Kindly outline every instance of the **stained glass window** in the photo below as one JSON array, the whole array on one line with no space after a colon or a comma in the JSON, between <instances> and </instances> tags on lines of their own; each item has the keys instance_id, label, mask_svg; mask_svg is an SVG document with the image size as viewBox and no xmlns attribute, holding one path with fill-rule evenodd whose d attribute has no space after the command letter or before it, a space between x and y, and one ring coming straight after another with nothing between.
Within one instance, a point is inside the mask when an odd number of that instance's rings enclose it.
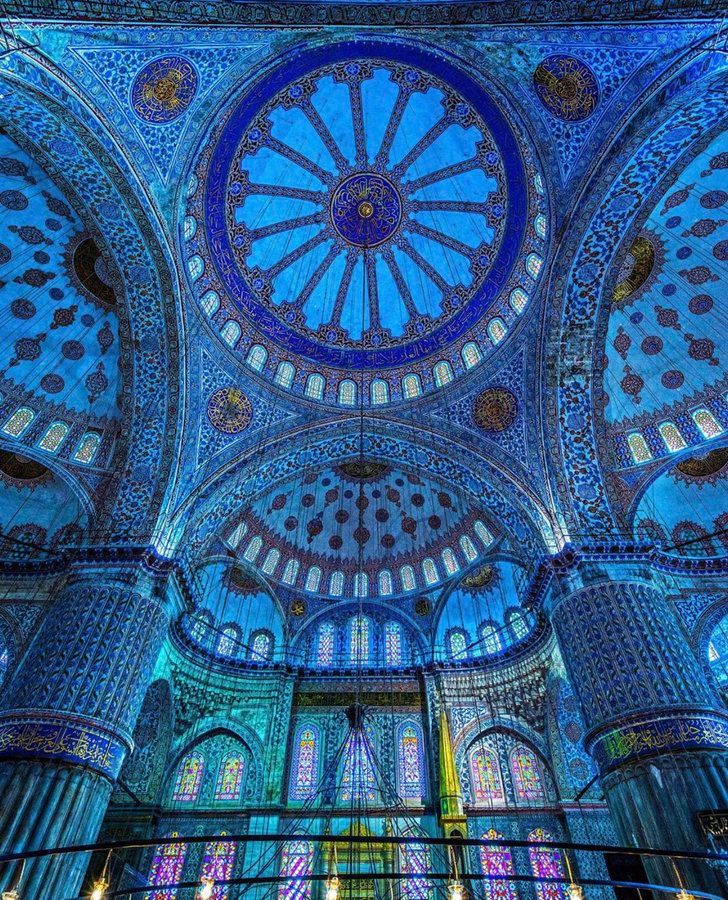
<instances>
[{"instance_id":1,"label":"stained glass window","mask_svg":"<svg viewBox=\"0 0 728 900\"><path fill-rule=\"evenodd\" d=\"M692 412L692 418L704 437L708 439L721 434L723 430L713 414L708 409L700 409Z\"/></svg>"},{"instance_id":2,"label":"stained glass window","mask_svg":"<svg viewBox=\"0 0 728 900\"><path fill-rule=\"evenodd\" d=\"M233 626L226 626L220 635L217 647L217 653L222 656L230 657L234 655L239 635L237 628Z\"/></svg>"},{"instance_id":3,"label":"stained glass window","mask_svg":"<svg viewBox=\"0 0 728 900\"><path fill-rule=\"evenodd\" d=\"M671 422L661 423L659 427L660 433L669 451L672 452L686 448L686 443L677 427Z\"/></svg>"},{"instance_id":4,"label":"stained glass window","mask_svg":"<svg viewBox=\"0 0 728 900\"><path fill-rule=\"evenodd\" d=\"M231 841L215 841L206 844L199 878L212 878L215 882L212 895L213 900L227 900L229 895L227 886L221 882L225 882L232 877L236 848L235 843ZM224 832L220 836L226 836Z\"/></svg>"},{"instance_id":5,"label":"stained glass window","mask_svg":"<svg viewBox=\"0 0 728 900\"><path fill-rule=\"evenodd\" d=\"M325 386L325 380L323 376L318 373L313 373L308 377L305 388L305 393L306 397L316 400L320 400L323 398Z\"/></svg>"},{"instance_id":6,"label":"stained glass window","mask_svg":"<svg viewBox=\"0 0 728 900\"><path fill-rule=\"evenodd\" d=\"M518 900L518 895L514 883L501 877L492 880L487 876L509 876L515 874L514 866L510 850L506 847L493 845L480 847L480 856L483 873L486 877L484 881L484 893L486 900ZM483 836L483 840L495 840L502 839L503 835L494 829L490 829Z\"/></svg>"},{"instance_id":7,"label":"stained glass window","mask_svg":"<svg viewBox=\"0 0 728 900\"><path fill-rule=\"evenodd\" d=\"M329 582L329 593L334 596L341 596L344 588L344 572L336 571L331 574Z\"/></svg>"},{"instance_id":8,"label":"stained glass window","mask_svg":"<svg viewBox=\"0 0 728 900\"><path fill-rule=\"evenodd\" d=\"M446 361L440 361L434 366L433 373L436 386L441 387L448 384L453 381L454 377L451 365Z\"/></svg>"},{"instance_id":9,"label":"stained glass window","mask_svg":"<svg viewBox=\"0 0 728 900\"><path fill-rule=\"evenodd\" d=\"M9 653L7 647L3 646L0 655L0 686L4 683L5 678L7 674L9 663Z\"/></svg>"},{"instance_id":10,"label":"stained glass window","mask_svg":"<svg viewBox=\"0 0 728 900\"><path fill-rule=\"evenodd\" d=\"M223 326L221 330L221 336L222 338L228 346L233 347L237 344L241 334L240 326L235 322L229 319Z\"/></svg>"},{"instance_id":11,"label":"stained glass window","mask_svg":"<svg viewBox=\"0 0 728 900\"><path fill-rule=\"evenodd\" d=\"M546 221L545 217L541 214L536 216L534 223L534 228L538 236L542 238L546 237L547 228Z\"/></svg>"},{"instance_id":12,"label":"stained glass window","mask_svg":"<svg viewBox=\"0 0 728 900\"><path fill-rule=\"evenodd\" d=\"M528 625L522 612L516 608L507 612L507 620L508 624L512 630L516 639L522 639L528 635L529 629Z\"/></svg>"},{"instance_id":13,"label":"stained glass window","mask_svg":"<svg viewBox=\"0 0 728 900\"><path fill-rule=\"evenodd\" d=\"M246 523L240 522L233 530L230 534L227 541L230 546L234 549L236 549L247 532L248 528Z\"/></svg>"},{"instance_id":14,"label":"stained glass window","mask_svg":"<svg viewBox=\"0 0 728 900\"><path fill-rule=\"evenodd\" d=\"M280 557L280 552L276 547L269 550L262 567L263 572L268 575L272 575L277 567Z\"/></svg>"},{"instance_id":15,"label":"stained glass window","mask_svg":"<svg viewBox=\"0 0 728 900\"><path fill-rule=\"evenodd\" d=\"M529 847L529 853L530 861L533 875L537 878L564 878L564 871L559 850L542 847ZM535 889L538 900L562 900L566 896L563 884L535 881ZM528 841L535 843L542 841L553 841L553 836L541 828L537 828L528 835Z\"/></svg>"},{"instance_id":16,"label":"stained glass window","mask_svg":"<svg viewBox=\"0 0 728 900\"><path fill-rule=\"evenodd\" d=\"M240 796L245 763L244 758L238 750L227 754L222 760L219 767L215 793L215 800L227 801L238 800Z\"/></svg>"},{"instance_id":17,"label":"stained glass window","mask_svg":"<svg viewBox=\"0 0 728 900\"><path fill-rule=\"evenodd\" d=\"M220 307L220 299L218 294L214 291L207 291L201 299L201 304L204 311L209 317L213 317Z\"/></svg>"},{"instance_id":18,"label":"stained glass window","mask_svg":"<svg viewBox=\"0 0 728 900\"><path fill-rule=\"evenodd\" d=\"M335 635L334 624L327 622L320 625L318 631L316 660L318 665L323 666L328 666L332 665L334 656L334 641Z\"/></svg>"},{"instance_id":19,"label":"stained glass window","mask_svg":"<svg viewBox=\"0 0 728 900\"><path fill-rule=\"evenodd\" d=\"M199 794L204 766L204 758L200 753L194 752L184 757L180 762L177 773L173 795L173 801L188 803L196 800Z\"/></svg>"},{"instance_id":20,"label":"stained glass window","mask_svg":"<svg viewBox=\"0 0 728 900\"><path fill-rule=\"evenodd\" d=\"M370 644L369 621L365 616L357 615L350 620L350 662L357 664L363 664L368 663L370 655Z\"/></svg>"},{"instance_id":21,"label":"stained glass window","mask_svg":"<svg viewBox=\"0 0 728 900\"><path fill-rule=\"evenodd\" d=\"M298 559L289 559L284 569L282 581L287 584L292 585L296 582L300 564Z\"/></svg>"},{"instance_id":22,"label":"stained glass window","mask_svg":"<svg viewBox=\"0 0 728 900\"><path fill-rule=\"evenodd\" d=\"M509 300L511 306L517 314L521 314L525 308L528 302L528 295L520 288L516 288L511 292Z\"/></svg>"},{"instance_id":23,"label":"stained glass window","mask_svg":"<svg viewBox=\"0 0 728 900\"><path fill-rule=\"evenodd\" d=\"M485 623L481 629L481 637L483 644L483 649L485 653L490 655L498 653L502 648L501 640L497 626L492 623Z\"/></svg>"},{"instance_id":24,"label":"stained glass window","mask_svg":"<svg viewBox=\"0 0 728 900\"><path fill-rule=\"evenodd\" d=\"M459 564L451 548L445 548L441 554L444 566L447 574L450 575L456 574L460 568Z\"/></svg>"},{"instance_id":25,"label":"stained glass window","mask_svg":"<svg viewBox=\"0 0 728 900\"><path fill-rule=\"evenodd\" d=\"M506 329L505 324L502 319L495 317L489 323L487 329L489 336L495 345L499 343L506 337Z\"/></svg>"},{"instance_id":26,"label":"stained glass window","mask_svg":"<svg viewBox=\"0 0 728 900\"><path fill-rule=\"evenodd\" d=\"M449 636L449 652L452 659L457 660L465 659L467 655L467 643L465 633L461 630L453 630Z\"/></svg>"},{"instance_id":27,"label":"stained glass window","mask_svg":"<svg viewBox=\"0 0 728 900\"><path fill-rule=\"evenodd\" d=\"M628 446L634 462L639 463L645 462L652 459L652 454L643 435L637 432L628 435L627 440Z\"/></svg>"},{"instance_id":28,"label":"stained glass window","mask_svg":"<svg viewBox=\"0 0 728 900\"><path fill-rule=\"evenodd\" d=\"M405 798L421 798L423 793L422 786L422 763L421 738L419 728L413 724L408 724L400 729L398 748L399 791L401 796Z\"/></svg>"},{"instance_id":29,"label":"stained glass window","mask_svg":"<svg viewBox=\"0 0 728 900\"><path fill-rule=\"evenodd\" d=\"M306 579L305 586L305 590L312 592L318 590L322 574L321 569L316 566L312 566L309 570Z\"/></svg>"},{"instance_id":30,"label":"stained glass window","mask_svg":"<svg viewBox=\"0 0 728 900\"><path fill-rule=\"evenodd\" d=\"M272 648L272 639L270 633L266 631L257 631L252 635L251 654L251 659L258 662L270 659Z\"/></svg>"},{"instance_id":31,"label":"stained glass window","mask_svg":"<svg viewBox=\"0 0 728 900\"><path fill-rule=\"evenodd\" d=\"M303 800L311 798L315 790L318 777L318 735L313 727L306 725L299 728L296 732L293 751L293 761L291 769L291 784L290 791L292 799Z\"/></svg>"},{"instance_id":32,"label":"stained glass window","mask_svg":"<svg viewBox=\"0 0 728 900\"><path fill-rule=\"evenodd\" d=\"M351 380L347 379L340 382L339 387L339 402L341 405L352 406L356 403L357 390L356 383Z\"/></svg>"},{"instance_id":33,"label":"stained glass window","mask_svg":"<svg viewBox=\"0 0 728 900\"><path fill-rule=\"evenodd\" d=\"M281 362L277 368L274 377L274 381L280 386L284 388L290 388L293 383L295 375L295 368L291 363L285 362Z\"/></svg>"},{"instance_id":34,"label":"stained glass window","mask_svg":"<svg viewBox=\"0 0 728 900\"><path fill-rule=\"evenodd\" d=\"M284 844L281 857L281 866L280 873L286 879L278 884L278 900L309 900L311 893L311 882L305 878L311 874L313 865L313 846L311 842L303 840L295 840Z\"/></svg>"},{"instance_id":35,"label":"stained glass window","mask_svg":"<svg viewBox=\"0 0 728 900\"><path fill-rule=\"evenodd\" d=\"M498 757L494 751L482 746L477 748L471 753L470 764L473 792L473 798L476 803L499 804L505 804L505 795Z\"/></svg>"},{"instance_id":36,"label":"stained glass window","mask_svg":"<svg viewBox=\"0 0 728 900\"><path fill-rule=\"evenodd\" d=\"M39 443L39 447L45 451L53 453L58 449L69 430L69 426L62 422L55 422L48 427Z\"/></svg>"},{"instance_id":37,"label":"stained glass window","mask_svg":"<svg viewBox=\"0 0 728 900\"><path fill-rule=\"evenodd\" d=\"M149 874L149 883L152 887L178 884L181 880L187 848L185 843L160 845L156 848ZM176 887L163 890L151 890L144 895L145 900L174 900L177 895ZM173 832L167 837L178 837L178 832Z\"/></svg>"},{"instance_id":38,"label":"stained glass window","mask_svg":"<svg viewBox=\"0 0 728 900\"><path fill-rule=\"evenodd\" d=\"M249 562L254 562L262 548L262 539L258 536L253 536L249 542L243 554L244 559Z\"/></svg>"},{"instance_id":39,"label":"stained glass window","mask_svg":"<svg viewBox=\"0 0 728 900\"><path fill-rule=\"evenodd\" d=\"M379 572L379 593L383 596L390 596L393 592L392 576L390 571L385 569Z\"/></svg>"},{"instance_id":40,"label":"stained glass window","mask_svg":"<svg viewBox=\"0 0 728 900\"><path fill-rule=\"evenodd\" d=\"M478 554L472 541L468 535L462 535L459 540L460 547L468 562L471 562L475 560Z\"/></svg>"},{"instance_id":41,"label":"stained glass window","mask_svg":"<svg viewBox=\"0 0 728 900\"><path fill-rule=\"evenodd\" d=\"M266 363L268 355L266 348L257 344L250 347L246 358L246 362L254 371L262 372Z\"/></svg>"},{"instance_id":42,"label":"stained glass window","mask_svg":"<svg viewBox=\"0 0 728 900\"><path fill-rule=\"evenodd\" d=\"M404 845L402 853L402 872L410 876L402 880L401 896L407 900L429 900L433 892L433 885L431 880L425 877L430 871L430 862L429 849L424 845L416 843Z\"/></svg>"},{"instance_id":43,"label":"stained glass window","mask_svg":"<svg viewBox=\"0 0 728 900\"><path fill-rule=\"evenodd\" d=\"M421 381L417 374L408 374L402 379L403 396L407 399L415 398L421 395L422 391Z\"/></svg>"},{"instance_id":44,"label":"stained glass window","mask_svg":"<svg viewBox=\"0 0 728 900\"><path fill-rule=\"evenodd\" d=\"M526 259L526 268L529 274L532 278L536 279L540 273L542 267L543 261L541 257L534 253L530 253Z\"/></svg>"},{"instance_id":45,"label":"stained glass window","mask_svg":"<svg viewBox=\"0 0 728 900\"><path fill-rule=\"evenodd\" d=\"M371 756L371 745L372 737L371 732L367 728L366 739L360 731L353 732L350 737L345 752L343 772L341 783L342 787L341 796L343 802L371 802L375 800L375 785L374 774Z\"/></svg>"},{"instance_id":46,"label":"stained glass window","mask_svg":"<svg viewBox=\"0 0 728 900\"><path fill-rule=\"evenodd\" d=\"M389 402L389 388L386 381L379 379L375 379L371 384L371 400L372 404L377 405L383 404Z\"/></svg>"},{"instance_id":47,"label":"stained glass window","mask_svg":"<svg viewBox=\"0 0 728 900\"><path fill-rule=\"evenodd\" d=\"M386 623L385 628L385 661L387 666L400 666L402 663L402 633L401 626L396 622L391 621Z\"/></svg>"},{"instance_id":48,"label":"stained glass window","mask_svg":"<svg viewBox=\"0 0 728 900\"><path fill-rule=\"evenodd\" d=\"M523 800L538 800L543 799L544 795L543 785L536 756L532 751L524 746L520 745L512 749L509 759L511 771L513 776L514 786L517 798Z\"/></svg>"},{"instance_id":49,"label":"stained glass window","mask_svg":"<svg viewBox=\"0 0 728 900\"><path fill-rule=\"evenodd\" d=\"M354 588L354 595L356 598L365 597L368 595L368 578L367 574L363 572L355 573L353 586Z\"/></svg>"},{"instance_id":50,"label":"stained glass window","mask_svg":"<svg viewBox=\"0 0 728 900\"><path fill-rule=\"evenodd\" d=\"M461 353L465 367L469 369L474 367L482 361L482 353L478 345L473 342L468 342L463 347Z\"/></svg>"},{"instance_id":51,"label":"stained glass window","mask_svg":"<svg viewBox=\"0 0 728 900\"><path fill-rule=\"evenodd\" d=\"M439 577L434 561L430 558L426 558L422 564L424 578L427 585L435 584L438 581Z\"/></svg>"},{"instance_id":52,"label":"stained glass window","mask_svg":"<svg viewBox=\"0 0 728 900\"><path fill-rule=\"evenodd\" d=\"M73 459L84 464L88 464L92 462L97 452L101 442L101 436L95 432L87 432L82 438L74 455Z\"/></svg>"},{"instance_id":53,"label":"stained glass window","mask_svg":"<svg viewBox=\"0 0 728 900\"><path fill-rule=\"evenodd\" d=\"M414 590L416 586L414 572L410 565L405 565L400 568L400 577L403 590L408 591Z\"/></svg>"},{"instance_id":54,"label":"stained glass window","mask_svg":"<svg viewBox=\"0 0 728 900\"><path fill-rule=\"evenodd\" d=\"M493 535L486 525L481 520L476 520L473 526L476 534L487 549L494 540Z\"/></svg>"},{"instance_id":55,"label":"stained glass window","mask_svg":"<svg viewBox=\"0 0 728 900\"><path fill-rule=\"evenodd\" d=\"M195 255L190 258L188 265L188 269L192 280L196 280L204 273L204 262L200 256Z\"/></svg>"},{"instance_id":56,"label":"stained glass window","mask_svg":"<svg viewBox=\"0 0 728 900\"><path fill-rule=\"evenodd\" d=\"M211 617L205 613L196 614L192 623L192 637L201 644L208 635L208 628L211 623Z\"/></svg>"}]
</instances>

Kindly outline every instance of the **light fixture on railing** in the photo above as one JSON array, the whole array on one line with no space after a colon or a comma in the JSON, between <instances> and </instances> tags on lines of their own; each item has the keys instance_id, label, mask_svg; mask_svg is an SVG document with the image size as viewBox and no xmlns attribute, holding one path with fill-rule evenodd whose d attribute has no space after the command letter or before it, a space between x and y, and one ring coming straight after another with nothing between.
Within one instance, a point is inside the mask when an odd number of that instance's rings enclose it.
<instances>
[{"instance_id":1,"label":"light fixture on railing","mask_svg":"<svg viewBox=\"0 0 728 900\"><path fill-rule=\"evenodd\" d=\"M567 893L570 900L584 900L585 896L584 889L579 884L575 882L568 853L564 850L564 854L570 883L567 887Z\"/></svg>"},{"instance_id":2,"label":"light fixture on railing","mask_svg":"<svg viewBox=\"0 0 728 900\"><path fill-rule=\"evenodd\" d=\"M104 900L105 893L110 884L103 875L100 878L96 879L90 896L90 900Z\"/></svg>"},{"instance_id":3,"label":"light fixture on railing","mask_svg":"<svg viewBox=\"0 0 728 900\"><path fill-rule=\"evenodd\" d=\"M695 896L681 887L681 888L676 895L676 900L696 900Z\"/></svg>"},{"instance_id":4,"label":"light fixture on railing","mask_svg":"<svg viewBox=\"0 0 728 900\"><path fill-rule=\"evenodd\" d=\"M339 880L338 875L334 873L335 874L329 876L326 881L325 900L338 900L339 888Z\"/></svg>"},{"instance_id":5,"label":"light fixture on railing","mask_svg":"<svg viewBox=\"0 0 728 900\"><path fill-rule=\"evenodd\" d=\"M203 877L201 879L201 885L198 894L198 900L211 900L215 884L214 879L210 877Z\"/></svg>"},{"instance_id":6,"label":"light fixture on railing","mask_svg":"<svg viewBox=\"0 0 728 900\"><path fill-rule=\"evenodd\" d=\"M13 889L6 891L2 892L0 896L2 900L20 900L20 896L17 890L13 888Z\"/></svg>"},{"instance_id":7,"label":"light fixture on railing","mask_svg":"<svg viewBox=\"0 0 728 900\"><path fill-rule=\"evenodd\" d=\"M449 900L465 900L465 887L459 879L457 865L457 861L452 846L450 846L449 849L453 869L454 877L447 885Z\"/></svg>"}]
</instances>

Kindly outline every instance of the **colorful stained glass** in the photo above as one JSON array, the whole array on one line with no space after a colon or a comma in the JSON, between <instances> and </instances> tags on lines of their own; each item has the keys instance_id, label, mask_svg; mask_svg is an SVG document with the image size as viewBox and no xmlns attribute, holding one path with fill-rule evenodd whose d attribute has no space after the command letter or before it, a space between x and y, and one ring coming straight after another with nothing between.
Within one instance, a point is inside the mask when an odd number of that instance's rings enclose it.
<instances>
[{"instance_id":1,"label":"colorful stained glass","mask_svg":"<svg viewBox=\"0 0 728 900\"><path fill-rule=\"evenodd\" d=\"M206 844L200 875L200 879L205 878L211 878L215 883L212 895L213 900L228 900L229 893L228 888L224 883L232 877L236 850L235 842L230 841L217 841ZM224 832L220 836L226 836Z\"/></svg>"},{"instance_id":2,"label":"colorful stained glass","mask_svg":"<svg viewBox=\"0 0 728 900\"><path fill-rule=\"evenodd\" d=\"M291 783L290 794L293 799L304 800L311 798L315 790L318 776L318 737L316 732L312 727L302 726L296 733L294 745L293 763L291 773Z\"/></svg>"},{"instance_id":3,"label":"colorful stained glass","mask_svg":"<svg viewBox=\"0 0 728 900\"><path fill-rule=\"evenodd\" d=\"M284 844L282 852L280 874L285 877L285 881L280 882L278 890L278 900L309 900L311 893L311 882L305 877L311 874L313 863L313 846L309 841L301 840L295 840Z\"/></svg>"},{"instance_id":4,"label":"colorful stained glass","mask_svg":"<svg viewBox=\"0 0 728 900\"><path fill-rule=\"evenodd\" d=\"M160 845L156 848L149 874L149 885L153 888L159 886L179 884L182 879L182 875L187 848L185 843ZM164 889L152 890L144 894L144 900L175 900L178 890L174 887ZM178 837L178 832L173 832L167 837Z\"/></svg>"},{"instance_id":5,"label":"colorful stained glass","mask_svg":"<svg viewBox=\"0 0 728 900\"><path fill-rule=\"evenodd\" d=\"M492 845L480 847L480 858L484 877L484 892L485 900L518 900L518 895L513 882L505 878L515 874L514 866L510 850L506 847ZM503 838L502 834L494 829L490 829L483 836L483 840L498 840Z\"/></svg>"},{"instance_id":6,"label":"colorful stained glass","mask_svg":"<svg viewBox=\"0 0 728 900\"><path fill-rule=\"evenodd\" d=\"M350 661L355 664L368 664L370 653L369 621L365 616L357 615L350 620Z\"/></svg>"},{"instance_id":7,"label":"colorful stained glass","mask_svg":"<svg viewBox=\"0 0 728 900\"><path fill-rule=\"evenodd\" d=\"M472 368L480 363L482 359L482 353L478 345L472 341L463 346L461 353L465 367L468 369Z\"/></svg>"},{"instance_id":8,"label":"colorful stained glass","mask_svg":"<svg viewBox=\"0 0 728 900\"><path fill-rule=\"evenodd\" d=\"M627 442L634 462L638 464L652 459L653 455L649 448L645 439L641 433L637 432L633 432L627 436Z\"/></svg>"},{"instance_id":9,"label":"colorful stained glass","mask_svg":"<svg viewBox=\"0 0 728 900\"><path fill-rule=\"evenodd\" d=\"M204 759L201 754L193 752L184 757L179 765L172 800L180 802L194 802L198 796L201 784L204 767Z\"/></svg>"},{"instance_id":10,"label":"colorful stained glass","mask_svg":"<svg viewBox=\"0 0 728 900\"><path fill-rule=\"evenodd\" d=\"M334 642L335 632L333 623L323 623L319 626L317 642L317 653L316 660L318 665L323 666L328 666L332 665L334 656Z\"/></svg>"},{"instance_id":11,"label":"colorful stained glass","mask_svg":"<svg viewBox=\"0 0 728 900\"><path fill-rule=\"evenodd\" d=\"M341 797L344 802L350 802L361 803L366 801L371 802L375 800L375 783L372 756L371 734L368 730L365 738L361 732L354 732L350 737L345 751Z\"/></svg>"},{"instance_id":12,"label":"colorful stained glass","mask_svg":"<svg viewBox=\"0 0 728 900\"><path fill-rule=\"evenodd\" d=\"M463 631L459 630L453 630L449 636L449 652L452 659L457 660L461 660L467 658L467 646L466 637Z\"/></svg>"},{"instance_id":13,"label":"colorful stained glass","mask_svg":"<svg viewBox=\"0 0 728 900\"><path fill-rule=\"evenodd\" d=\"M385 661L387 666L400 666L402 663L402 632L399 623L390 621L385 624Z\"/></svg>"},{"instance_id":14,"label":"colorful stained glass","mask_svg":"<svg viewBox=\"0 0 728 900\"><path fill-rule=\"evenodd\" d=\"M215 799L223 801L238 800L240 796L245 763L243 757L236 751L225 756L220 764L215 792Z\"/></svg>"},{"instance_id":15,"label":"colorful stained glass","mask_svg":"<svg viewBox=\"0 0 728 900\"><path fill-rule=\"evenodd\" d=\"M1 430L11 436L16 437L20 436L30 424L35 416L34 411L27 407L19 407L8 420Z\"/></svg>"},{"instance_id":16,"label":"colorful stained glass","mask_svg":"<svg viewBox=\"0 0 728 900\"><path fill-rule=\"evenodd\" d=\"M87 432L81 440L73 457L75 461L87 464L92 462L96 454L101 442L101 435L95 432Z\"/></svg>"},{"instance_id":17,"label":"colorful stained glass","mask_svg":"<svg viewBox=\"0 0 728 900\"><path fill-rule=\"evenodd\" d=\"M421 740L419 730L416 726L409 724L400 730L398 746L399 778L400 796L407 798L421 798L423 793L422 786L422 767Z\"/></svg>"},{"instance_id":18,"label":"colorful stained glass","mask_svg":"<svg viewBox=\"0 0 728 900\"><path fill-rule=\"evenodd\" d=\"M232 626L228 626L223 629L218 642L217 653L222 656L229 657L234 655L235 648L238 637L238 632L236 628Z\"/></svg>"},{"instance_id":19,"label":"colorful stained glass","mask_svg":"<svg viewBox=\"0 0 728 900\"><path fill-rule=\"evenodd\" d=\"M517 799L525 800L541 800L544 796L543 785L536 756L532 751L523 746L517 746L511 751L509 760Z\"/></svg>"},{"instance_id":20,"label":"colorful stained glass","mask_svg":"<svg viewBox=\"0 0 728 900\"><path fill-rule=\"evenodd\" d=\"M69 431L69 426L62 422L55 422L49 426L39 443L40 448L48 452L54 453L58 448Z\"/></svg>"},{"instance_id":21,"label":"colorful stained glass","mask_svg":"<svg viewBox=\"0 0 728 900\"><path fill-rule=\"evenodd\" d=\"M543 878L564 878L564 871L560 851L543 847L530 847L529 856L533 875L538 879ZM535 889L538 900L563 900L566 896L564 885L559 883L535 881ZM528 840L533 843L537 843L541 841L554 841L553 836L541 828L537 828L528 835Z\"/></svg>"},{"instance_id":22,"label":"colorful stained glass","mask_svg":"<svg viewBox=\"0 0 728 900\"><path fill-rule=\"evenodd\" d=\"M265 631L259 631L253 635L251 649L251 659L258 662L267 660L271 657L272 642L271 635Z\"/></svg>"},{"instance_id":23,"label":"colorful stained glass","mask_svg":"<svg viewBox=\"0 0 728 900\"><path fill-rule=\"evenodd\" d=\"M416 843L404 845L401 864L403 872L410 876L402 880L401 896L407 900L429 900L433 892L433 882L426 877L430 871L430 860L429 849L424 845Z\"/></svg>"},{"instance_id":24,"label":"colorful stained glass","mask_svg":"<svg viewBox=\"0 0 728 900\"><path fill-rule=\"evenodd\" d=\"M473 797L476 803L505 803L505 796L499 763L496 753L484 747L477 747L471 755L470 765L473 790Z\"/></svg>"}]
</instances>

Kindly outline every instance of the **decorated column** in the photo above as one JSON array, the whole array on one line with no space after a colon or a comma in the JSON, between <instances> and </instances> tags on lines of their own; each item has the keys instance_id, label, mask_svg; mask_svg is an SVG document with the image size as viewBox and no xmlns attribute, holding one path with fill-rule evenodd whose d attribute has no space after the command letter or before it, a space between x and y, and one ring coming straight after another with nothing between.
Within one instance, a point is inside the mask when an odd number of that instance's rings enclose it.
<instances>
[{"instance_id":1,"label":"decorated column","mask_svg":"<svg viewBox=\"0 0 728 900\"><path fill-rule=\"evenodd\" d=\"M131 736L170 618L155 588L157 579L150 560L121 564L118 551L112 551L105 566L76 564L59 586L45 618L4 693L0 722L0 852L13 852L94 842L114 783L126 754L133 748ZM46 857L27 863L21 889L22 897L50 900L78 894L89 856ZM0 884L7 888L13 874L6 871Z\"/></svg>"},{"instance_id":2,"label":"decorated column","mask_svg":"<svg viewBox=\"0 0 728 900\"><path fill-rule=\"evenodd\" d=\"M654 583L647 554L591 554L588 560L567 552L553 560L554 579L546 602L570 679L579 699L587 728L585 744L598 766L605 795L619 835L624 844L689 850L708 849L697 819L698 812L728 807L728 714L711 689L668 604ZM714 870L702 862L680 865L681 878L692 887L720 890ZM670 861L645 861L651 876L673 886L677 877Z\"/></svg>"}]
</instances>

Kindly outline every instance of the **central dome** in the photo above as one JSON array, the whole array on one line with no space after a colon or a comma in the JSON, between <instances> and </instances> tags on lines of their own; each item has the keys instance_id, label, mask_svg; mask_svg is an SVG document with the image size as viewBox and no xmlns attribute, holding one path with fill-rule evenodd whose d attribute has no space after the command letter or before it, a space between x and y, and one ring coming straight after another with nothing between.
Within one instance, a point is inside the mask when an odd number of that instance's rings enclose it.
<instances>
[{"instance_id":1,"label":"central dome","mask_svg":"<svg viewBox=\"0 0 728 900\"><path fill-rule=\"evenodd\" d=\"M503 337L528 300L543 262L545 227L543 188L528 154L500 107L478 82L435 53L403 44L371 41L300 53L281 70L270 72L224 116L200 155L184 220L188 265L196 294L228 344L244 355L254 369L271 375L279 385L313 399L353 404L339 389L348 372L366 373L364 404L409 398L434 385L433 368L440 360L451 370L446 381L477 363ZM408 373L420 379L420 389L403 387ZM311 390L306 382L313 373L324 379Z\"/></svg>"}]
</instances>

